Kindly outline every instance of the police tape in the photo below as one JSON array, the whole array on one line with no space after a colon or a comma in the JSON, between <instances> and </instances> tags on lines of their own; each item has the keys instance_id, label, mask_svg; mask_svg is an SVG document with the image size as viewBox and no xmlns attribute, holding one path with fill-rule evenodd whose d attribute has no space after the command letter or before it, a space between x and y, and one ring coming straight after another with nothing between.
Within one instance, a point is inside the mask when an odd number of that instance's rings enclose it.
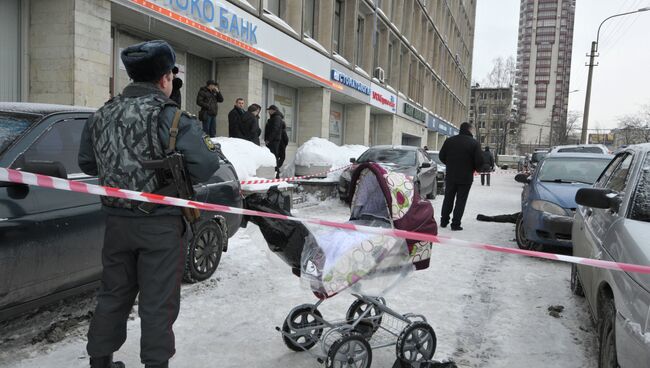
<instances>
[{"instance_id":1,"label":"police tape","mask_svg":"<svg viewBox=\"0 0 650 368\"><path fill-rule=\"evenodd\" d=\"M275 183L286 182L291 182L304 179L319 177L330 173L348 168L352 166L352 164L332 169L323 172L302 176L291 177L287 178L269 179L264 179L246 180L240 181L240 185L259 184Z\"/></svg>"},{"instance_id":2,"label":"police tape","mask_svg":"<svg viewBox=\"0 0 650 368\"><path fill-rule=\"evenodd\" d=\"M439 244L478 249L495 252L521 255L531 257L591 266L599 268L636 273L650 274L650 266L616 262L511 248L483 243L472 242L439 235L412 232L395 229L380 228L316 219L302 218L231 207L222 205L205 203L154 194L101 186L42 175L18 171L12 169L0 168L0 181L18 183L61 190L127 199L173 206L193 208L201 210L278 219L330 227L353 231L435 243Z\"/></svg>"},{"instance_id":3,"label":"police tape","mask_svg":"<svg viewBox=\"0 0 650 368\"><path fill-rule=\"evenodd\" d=\"M510 175L520 173L520 171L516 170L496 170L498 171L486 172L476 172L475 171L474 176L489 174L490 175Z\"/></svg>"}]
</instances>

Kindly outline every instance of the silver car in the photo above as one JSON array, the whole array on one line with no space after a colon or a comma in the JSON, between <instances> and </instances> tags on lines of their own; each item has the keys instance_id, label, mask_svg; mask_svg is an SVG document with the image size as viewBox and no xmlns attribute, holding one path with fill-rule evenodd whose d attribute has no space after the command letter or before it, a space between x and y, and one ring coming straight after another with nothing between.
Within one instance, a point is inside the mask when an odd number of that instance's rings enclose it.
<instances>
[{"instance_id":1,"label":"silver car","mask_svg":"<svg viewBox=\"0 0 650 368\"><path fill-rule=\"evenodd\" d=\"M650 143L629 147L617 154L598 179L593 188L580 189L576 195L576 201L579 205L572 228L573 252L576 256L643 265L650 265L650 150ZM650 367L650 275L602 269L573 264L571 276L571 287L574 293L586 297L596 324L600 342L599 367Z\"/></svg>"}]
</instances>

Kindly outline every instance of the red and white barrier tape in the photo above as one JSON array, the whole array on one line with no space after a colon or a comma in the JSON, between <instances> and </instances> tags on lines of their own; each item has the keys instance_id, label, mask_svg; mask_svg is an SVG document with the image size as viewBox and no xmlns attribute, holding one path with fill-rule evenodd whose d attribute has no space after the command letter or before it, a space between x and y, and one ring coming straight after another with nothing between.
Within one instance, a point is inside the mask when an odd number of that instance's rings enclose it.
<instances>
[{"instance_id":1,"label":"red and white barrier tape","mask_svg":"<svg viewBox=\"0 0 650 368\"><path fill-rule=\"evenodd\" d=\"M269 179L264 179L246 180L240 181L240 185L257 184L275 183L284 182L290 182L310 178L322 176L336 171L341 170L348 168L352 166L352 164L340 167L326 171L314 174L287 178Z\"/></svg>"},{"instance_id":2,"label":"red and white barrier tape","mask_svg":"<svg viewBox=\"0 0 650 368\"><path fill-rule=\"evenodd\" d=\"M192 208L202 210L271 218L294 221L366 233L375 234L455 246L485 250L494 252L507 253L584 265L627 272L650 274L650 266L639 265L592 259L533 251L505 247L466 241L443 236L412 232L402 230L361 226L348 223L342 223L317 219L308 219L230 207L221 205L205 203L154 194L100 186L14 170L0 167L0 180L68 191L121 198L167 205Z\"/></svg>"}]
</instances>

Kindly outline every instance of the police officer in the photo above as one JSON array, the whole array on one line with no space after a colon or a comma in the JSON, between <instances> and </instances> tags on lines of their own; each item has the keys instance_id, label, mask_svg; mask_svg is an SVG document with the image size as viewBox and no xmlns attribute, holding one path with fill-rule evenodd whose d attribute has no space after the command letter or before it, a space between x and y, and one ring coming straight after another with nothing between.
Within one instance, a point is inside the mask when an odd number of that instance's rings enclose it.
<instances>
[{"instance_id":1,"label":"police officer","mask_svg":"<svg viewBox=\"0 0 650 368\"><path fill-rule=\"evenodd\" d=\"M112 362L112 355L126 341L126 322L138 293L139 297L138 311L141 319L141 361L148 368L168 367L168 360L175 354L175 340L172 326L178 315L180 304L180 288L186 251L185 224L178 207L159 206L147 214L139 209L141 202L102 196L102 207L107 215L102 259L103 269L101 290L98 294L98 303L89 328L87 349L92 368L124 368L123 362ZM161 174L155 170L144 170L142 160L162 159L170 141L170 132L178 107L169 97L173 86L172 68L175 64L175 54L168 42L156 40L130 46L122 51L121 58L133 83L125 87L122 94L111 99L88 120L83 131L79 154L79 165L86 174L99 176L100 185L154 193L161 188ZM183 111L178 122L176 150L184 155L188 172L194 184L208 180L219 167L217 148L203 132L196 118Z\"/></svg>"}]
</instances>

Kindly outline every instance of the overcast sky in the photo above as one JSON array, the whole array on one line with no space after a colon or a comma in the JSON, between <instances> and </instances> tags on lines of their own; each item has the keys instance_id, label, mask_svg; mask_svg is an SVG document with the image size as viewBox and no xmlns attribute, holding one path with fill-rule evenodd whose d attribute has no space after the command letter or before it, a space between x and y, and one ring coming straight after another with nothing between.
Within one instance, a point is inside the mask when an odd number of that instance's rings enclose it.
<instances>
[{"instance_id":1,"label":"overcast sky","mask_svg":"<svg viewBox=\"0 0 650 368\"><path fill-rule=\"evenodd\" d=\"M643 104L650 104L650 41L647 36L650 32L650 11L615 18L606 22L601 31L598 62L599 66L594 68L589 128L611 128L616 126L618 116L636 113ZM472 79L481 83L491 68L492 60L500 56L516 56L517 38L520 0L477 0L477 12ZM574 33L570 91L580 90L569 95L569 110L583 111L588 70L585 65L592 40L595 40L598 26L602 20L614 14L650 6L650 0L577 0Z\"/></svg>"}]
</instances>

